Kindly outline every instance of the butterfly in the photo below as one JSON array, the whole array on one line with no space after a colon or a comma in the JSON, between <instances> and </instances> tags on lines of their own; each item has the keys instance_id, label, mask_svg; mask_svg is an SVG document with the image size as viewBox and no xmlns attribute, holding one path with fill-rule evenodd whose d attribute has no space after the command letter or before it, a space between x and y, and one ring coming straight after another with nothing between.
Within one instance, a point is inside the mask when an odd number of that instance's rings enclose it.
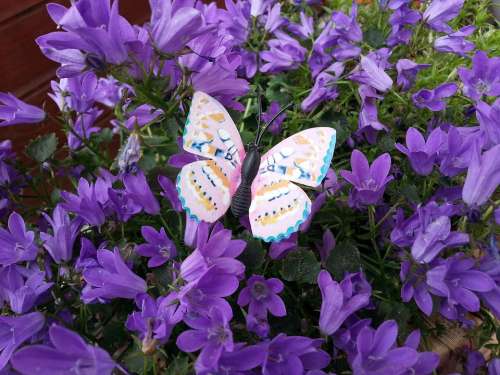
<instances>
[{"instance_id":1,"label":"butterfly","mask_svg":"<svg viewBox=\"0 0 500 375\"><path fill-rule=\"evenodd\" d=\"M202 92L196 91L193 97L183 134L183 147L186 151L205 158L185 165L181 170L177 178L176 186L182 206L189 216L196 221L215 222L227 212L229 208L236 217L248 215L253 236L268 242L275 242L285 239L298 230L300 225L307 219L311 211L311 202L308 196L296 183L312 187L320 185L326 174L333 156L336 139L336 130L326 127L310 128L297 133L284 140L261 156L259 144L263 133L270 123L259 129L255 141L244 147L239 133L233 121L223 105L214 98Z\"/></svg>"}]
</instances>

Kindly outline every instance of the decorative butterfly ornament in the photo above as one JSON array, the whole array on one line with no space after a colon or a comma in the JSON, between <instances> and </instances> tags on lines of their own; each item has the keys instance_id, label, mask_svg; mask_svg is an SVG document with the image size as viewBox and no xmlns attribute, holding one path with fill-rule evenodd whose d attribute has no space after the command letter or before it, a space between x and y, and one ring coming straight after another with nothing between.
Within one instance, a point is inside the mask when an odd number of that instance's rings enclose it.
<instances>
[{"instance_id":1,"label":"decorative butterfly ornament","mask_svg":"<svg viewBox=\"0 0 500 375\"><path fill-rule=\"evenodd\" d=\"M285 239L298 230L300 225L307 219L311 211L311 201L305 192L293 182L316 188L325 177L333 155L336 138L336 130L326 127L310 128L295 134L279 143L261 157L259 149L259 144L263 133L271 122L260 128L255 141L245 149L238 131L228 112L217 100L202 92L195 92L183 135L183 146L186 151L208 159L194 162L184 166L178 176L177 181L178 195L183 207L191 218L198 221L214 222L224 215L229 208L237 218L248 214L253 236L268 242L275 242Z\"/></svg>"}]
</instances>

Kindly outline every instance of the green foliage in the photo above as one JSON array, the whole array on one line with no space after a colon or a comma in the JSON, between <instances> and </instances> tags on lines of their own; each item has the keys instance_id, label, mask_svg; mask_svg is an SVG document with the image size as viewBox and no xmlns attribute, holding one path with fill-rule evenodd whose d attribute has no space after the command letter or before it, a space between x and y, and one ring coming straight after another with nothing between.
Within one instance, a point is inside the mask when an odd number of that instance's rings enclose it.
<instances>
[{"instance_id":1,"label":"green foliage","mask_svg":"<svg viewBox=\"0 0 500 375\"><path fill-rule=\"evenodd\" d=\"M46 135L41 136L35 139L26 147L26 151L27 155L37 162L42 163L48 160L53 156L57 149L58 141L57 137L55 133L51 133Z\"/></svg>"}]
</instances>

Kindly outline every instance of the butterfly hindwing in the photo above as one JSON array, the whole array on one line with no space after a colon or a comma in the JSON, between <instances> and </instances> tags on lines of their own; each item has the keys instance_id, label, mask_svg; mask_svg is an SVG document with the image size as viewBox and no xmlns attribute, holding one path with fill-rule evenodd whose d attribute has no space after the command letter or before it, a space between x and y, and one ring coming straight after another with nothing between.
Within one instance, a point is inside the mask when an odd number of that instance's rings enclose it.
<instances>
[{"instance_id":1,"label":"butterfly hindwing","mask_svg":"<svg viewBox=\"0 0 500 375\"><path fill-rule=\"evenodd\" d=\"M234 168L241 164L245 154L244 146L238 131L233 121L227 111L217 100L206 94L198 91L194 93L190 110L187 121L185 125L183 137L183 146L186 151L207 158L224 160Z\"/></svg>"},{"instance_id":2,"label":"butterfly hindwing","mask_svg":"<svg viewBox=\"0 0 500 375\"><path fill-rule=\"evenodd\" d=\"M227 210L231 203L231 197L238 183L235 181L238 177L234 171L226 162L217 160L200 160L184 166L178 176L177 181L177 185L178 195L183 207L190 217L198 221L214 222L222 216Z\"/></svg>"},{"instance_id":3,"label":"butterfly hindwing","mask_svg":"<svg viewBox=\"0 0 500 375\"><path fill-rule=\"evenodd\" d=\"M279 175L270 173L259 177L252 183L252 202L249 211L249 218L253 235L254 237L262 239L267 242L275 242L287 238L293 233L297 231L300 225L306 220L310 213L311 209L311 201L305 192L299 187L291 182L281 178Z\"/></svg>"},{"instance_id":4,"label":"butterfly hindwing","mask_svg":"<svg viewBox=\"0 0 500 375\"><path fill-rule=\"evenodd\" d=\"M263 176L269 174L277 174L283 179L314 187L318 186L324 178L330 165L334 150L336 138L336 132L333 128L323 127L317 127L304 130L291 136L278 144L270 150L262 157L259 172L259 176Z\"/></svg>"}]
</instances>

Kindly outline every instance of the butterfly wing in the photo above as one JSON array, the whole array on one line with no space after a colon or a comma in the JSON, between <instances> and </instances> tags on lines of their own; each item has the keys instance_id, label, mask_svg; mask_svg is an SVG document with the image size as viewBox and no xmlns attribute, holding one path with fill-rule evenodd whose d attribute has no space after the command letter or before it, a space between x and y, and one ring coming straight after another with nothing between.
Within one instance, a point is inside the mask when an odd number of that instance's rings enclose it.
<instances>
[{"instance_id":1,"label":"butterfly wing","mask_svg":"<svg viewBox=\"0 0 500 375\"><path fill-rule=\"evenodd\" d=\"M210 159L220 159L224 160L234 168L241 164L245 154L244 146L238 131L232 119L222 104L212 97L200 91L194 93L190 110L184 130L183 139L183 146L186 151Z\"/></svg>"},{"instance_id":2,"label":"butterfly wing","mask_svg":"<svg viewBox=\"0 0 500 375\"><path fill-rule=\"evenodd\" d=\"M333 156L336 139L336 130L326 127L317 127L304 130L295 134L281 142L266 153L262 158L258 176L263 176L267 174L277 174L283 179L314 187L318 186L324 178L328 170Z\"/></svg>"},{"instance_id":3,"label":"butterfly wing","mask_svg":"<svg viewBox=\"0 0 500 375\"><path fill-rule=\"evenodd\" d=\"M271 173L257 177L252 186L252 201L249 210L249 218L253 236L262 239L266 242L274 242L283 240L298 230L299 226L306 220L311 211L311 201L305 192L299 187L293 183L281 178L278 174Z\"/></svg>"},{"instance_id":4,"label":"butterfly wing","mask_svg":"<svg viewBox=\"0 0 500 375\"><path fill-rule=\"evenodd\" d=\"M179 198L183 208L191 218L197 221L215 222L218 219L226 212L230 205L232 196L239 183L239 173L227 163L221 160L200 160L184 166L178 176L176 184Z\"/></svg>"}]
</instances>

